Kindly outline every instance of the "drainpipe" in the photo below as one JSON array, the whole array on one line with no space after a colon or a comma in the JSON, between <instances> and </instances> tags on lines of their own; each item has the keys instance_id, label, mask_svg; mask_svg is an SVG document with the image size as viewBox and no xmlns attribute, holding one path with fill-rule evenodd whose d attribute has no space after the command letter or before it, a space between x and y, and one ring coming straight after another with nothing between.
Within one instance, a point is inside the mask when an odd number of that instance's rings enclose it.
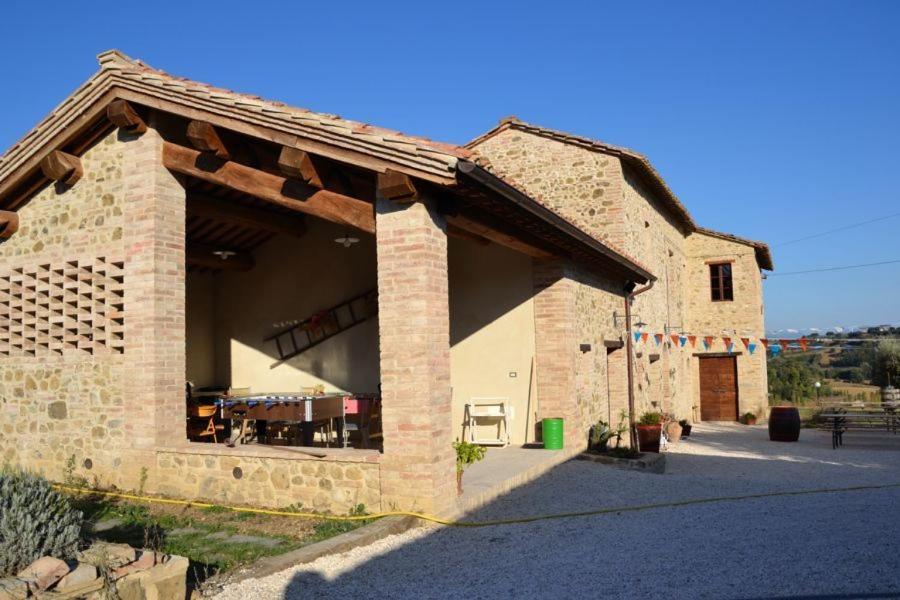
<instances>
[{"instance_id":1,"label":"drainpipe","mask_svg":"<svg viewBox=\"0 0 900 600\"><path fill-rule=\"evenodd\" d=\"M627 369L628 395L629 429L631 448L637 449L637 438L635 424L634 387L633 362L632 354L633 352L633 339L631 317L631 306L635 297L653 288L655 280L651 279L647 286L634 290L635 282L627 282L626 287L625 307L626 335Z\"/></svg>"}]
</instances>

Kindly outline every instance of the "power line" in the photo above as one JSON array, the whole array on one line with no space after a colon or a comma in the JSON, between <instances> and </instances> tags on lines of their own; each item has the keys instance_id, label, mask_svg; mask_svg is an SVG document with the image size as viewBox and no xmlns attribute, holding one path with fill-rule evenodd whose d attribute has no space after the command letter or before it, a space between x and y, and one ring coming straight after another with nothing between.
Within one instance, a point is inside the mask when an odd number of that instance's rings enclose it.
<instances>
[{"instance_id":1,"label":"power line","mask_svg":"<svg viewBox=\"0 0 900 600\"><path fill-rule=\"evenodd\" d=\"M766 277L785 276L804 274L822 272L828 272L876 266L898 263L900 263L900 259L892 260L871 263L834 267L830 267L789 272L784 272L778 273L774 272L766 274Z\"/></svg>"},{"instance_id":2,"label":"power line","mask_svg":"<svg viewBox=\"0 0 900 600\"><path fill-rule=\"evenodd\" d=\"M869 224L882 221L900 216L900 212L865 221L847 225L837 228L814 234L776 244L772 247L779 247L824 236Z\"/></svg>"}]
</instances>

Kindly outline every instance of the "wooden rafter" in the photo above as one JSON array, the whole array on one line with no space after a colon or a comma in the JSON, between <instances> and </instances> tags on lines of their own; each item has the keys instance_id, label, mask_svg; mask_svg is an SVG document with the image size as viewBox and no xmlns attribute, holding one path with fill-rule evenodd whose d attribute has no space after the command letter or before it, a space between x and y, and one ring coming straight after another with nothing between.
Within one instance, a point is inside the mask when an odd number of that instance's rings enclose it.
<instances>
[{"instance_id":1,"label":"wooden rafter","mask_svg":"<svg viewBox=\"0 0 900 600\"><path fill-rule=\"evenodd\" d=\"M224 247L219 247L194 243L189 243L186 250L186 261L188 265L192 266L224 270L247 271L255 267L255 262L252 256L248 253ZM230 254L216 254L226 252Z\"/></svg>"},{"instance_id":2,"label":"wooden rafter","mask_svg":"<svg viewBox=\"0 0 900 600\"><path fill-rule=\"evenodd\" d=\"M246 206L227 199L189 193L187 205L188 214L208 218L274 233L300 237L306 232L306 225L303 217L295 214L278 214Z\"/></svg>"},{"instance_id":3,"label":"wooden rafter","mask_svg":"<svg viewBox=\"0 0 900 600\"><path fill-rule=\"evenodd\" d=\"M386 172L377 174L377 190L382 196L391 200L402 202L412 202L416 200L418 193L415 185L410 177L406 174L391 170L387 170Z\"/></svg>"},{"instance_id":4,"label":"wooden rafter","mask_svg":"<svg viewBox=\"0 0 900 600\"><path fill-rule=\"evenodd\" d=\"M138 135L143 134L147 129L147 125L130 103L125 100L120 99L111 102L107 108L107 118L117 127L130 133Z\"/></svg>"},{"instance_id":5,"label":"wooden rafter","mask_svg":"<svg viewBox=\"0 0 900 600\"><path fill-rule=\"evenodd\" d=\"M287 177L301 180L314 187L321 189L325 187L321 173L316 163L311 155L304 151L293 147L283 146L279 154L278 165L280 170Z\"/></svg>"},{"instance_id":6,"label":"wooden rafter","mask_svg":"<svg viewBox=\"0 0 900 600\"><path fill-rule=\"evenodd\" d=\"M187 129L187 136L191 144L198 150L207 154L213 155L222 160L228 160L230 155L224 143L213 125L205 121L193 120L189 122Z\"/></svg>"},{"instance_id":7,"label":"wooden rafter","mask_svg":"<svg viewBox=\"0 0 900 600\"><path fill-rule=\"evenodd\" d=\"M18 213L11 211L0 211L0 238L9 238L18 231L19 225L19 217Z\"/></svg>"},{"instance_id":8,"label":"wooden rafter","mask_svg":"<svg viewBox=\"0 0 900 600\"><path fill-rule=\"evenodd\" d=\"M83 167L79 157L58 150L54 150L47 155L40 163L40 167L45 177L51 180L59 182L69 186L74 185L83 175Z\"/></svg>"},{"instance_id":9,"label":"wooden rafter","mask_svg":"<svg viewBox=\"0 0 900 600\"><path fill-rule=\"evenodd\" d=\"M445 215L446 223L454 228L525 254L540 259L549 259L555 256L549 246L538 241L525 241L525 236L511 232L509 228L486 215L480 215L476 217L461 213Z\"/></svg>"},{"instance_id":10,"label":"wooden rafter","mask_svg":"<svg viewBox=\"0 0 900 600\"><path fill-rule=\"evenodd\" d=\"M298 181L282 177L230 161L213 161L212 165L197 151L169 142L164 142L163 153L163 164L170 170L241 192L267 202L371 233L375 231L374 205L358 199L326 190L320 190Z\"/></svg>"}]
</instances>

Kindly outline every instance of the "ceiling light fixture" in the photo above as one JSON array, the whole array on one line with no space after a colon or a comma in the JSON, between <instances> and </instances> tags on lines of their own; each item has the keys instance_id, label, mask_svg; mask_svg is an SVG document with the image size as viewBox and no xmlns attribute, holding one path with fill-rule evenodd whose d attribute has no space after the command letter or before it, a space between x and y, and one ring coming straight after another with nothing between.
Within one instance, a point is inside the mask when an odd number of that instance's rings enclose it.
<instances>
[{"instance_id":1,"label":"ceiling light fixture","mask_svg":"<svg viewBox=\"0 0 900 600\"><path fill-rule=\"evenodd\" d=\"M336 238L334 239L335 243L339 244L346 248L349 248L360 241L359 238L353 237L349 235L344 235L346 236Z\"/></svg>"},{"instance_id":2,"label":"ceiling light fixture","mask_svg":"<svg viewBox=\"0 0 900 600\"><path fill-rule=\"evenodd\" d=\"M217 250L212 253L224 261L236 255L236 252L229 250Z\"/></svg>"}]
</instances>

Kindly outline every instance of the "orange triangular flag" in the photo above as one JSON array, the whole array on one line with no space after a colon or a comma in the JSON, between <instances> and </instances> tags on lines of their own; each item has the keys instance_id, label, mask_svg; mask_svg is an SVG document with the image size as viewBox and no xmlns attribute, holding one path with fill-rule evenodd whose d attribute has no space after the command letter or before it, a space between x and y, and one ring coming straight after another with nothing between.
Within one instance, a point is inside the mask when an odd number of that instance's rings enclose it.
<instances>
[{"instance_id":1,"label":"orange triangular flag","mask_svg":"<svg viewBox=\"0 0 900 600\"><path fill-rule=\"evenodd\" d=\"M664 337L664 335L660 333L656 333L658 334L654 334L655 342L656 340L657 345L661 344Z\"/></svg>"},{"instance_id":2,"label":"orange triangular flag","mask_svg":"<svg viewBox=\"0 0 900 600\"><path fill-rule=\"evenodd\" d=\"M705 336L704 339L705 344L707 348L711 347L713 343L713 336Z\"/></svg>"},{"instance_id":3,"label":"orange triangular flag","mask_svg":"<svg viewBox=\"0 0 900 600\"><path fill-rule=\"evenodd\" d=\"M746 337L742 337L741 340L747 349L749 349L750 343L750 339Z\"/></svg>"},{"instance_id":4,"label":"orange triangular flag","mask_svg":"<svg viewBox=\"0 0 900 600\"><path fill-rule=\"evenodd\" d=\"M672 344L677 347L679 344L680 340L680 336L677 334L670 334L670 339L672 340Z\"/></svg>"},{"instance_id":5,"label":"orange triangular flag","mask_svg":"<svg viewBox=\"0 0 900 600\"><path fill-rule=\"evenodd\" d=\"M723 341L726 347L730 346L731 342L731 338L729 337L722 337Z\"/></svg>"},{"instance_id":6,"label":"orange triangular flag","mask_svg":"<svg viewBox=\"0 0 900 600\"><path fill-rule=\"evenodd\" d=\"M808 345L808 340L804 337L803 337L799 339L799 343L801 347L802 351L807 351Z\"/></svg>"},{"instance_id":7,"label":"orange triangular flag","mask_svg":"<svg viewBox=\"0 0 900 600\"><path fill-rule=\"evenodd\" d=\"M781 339L780 342L782 349L783 352L787 352L790 341L791 340L785 339Z\"/></svg>"},{"instance_id":8,"label":"orange triangular flag","mask_svg":"<svg viewBox=\"0 0 900 600\"><path fill-rule=\"evenodd\" d=\"M769 346L769 340L766 338L760 338L760 341L766 350L768 350Z\"/></svg>"},{"instance_id":9,"label":"orange triangular flag","mask_svg":"<svg viewBox=\"0 0 900 600\"><path fill-rule=\"evenodd\" d=\"M644 333L641 333L641 340L642 342L646 342L649 336L650 335L646 332L642 332Z\"/></svg>"},{"instance_id":10,"label":"orange triangular flag","mask_svg":"<svg viewBox=\"0 0 900 600\"><path fill-rule=\"evenodd\" d=\"M692 347L696 347L696 343L697 337L696 335L689 335L688 338L689 342L691 343Z\"/></svg>"}]
</instances>

